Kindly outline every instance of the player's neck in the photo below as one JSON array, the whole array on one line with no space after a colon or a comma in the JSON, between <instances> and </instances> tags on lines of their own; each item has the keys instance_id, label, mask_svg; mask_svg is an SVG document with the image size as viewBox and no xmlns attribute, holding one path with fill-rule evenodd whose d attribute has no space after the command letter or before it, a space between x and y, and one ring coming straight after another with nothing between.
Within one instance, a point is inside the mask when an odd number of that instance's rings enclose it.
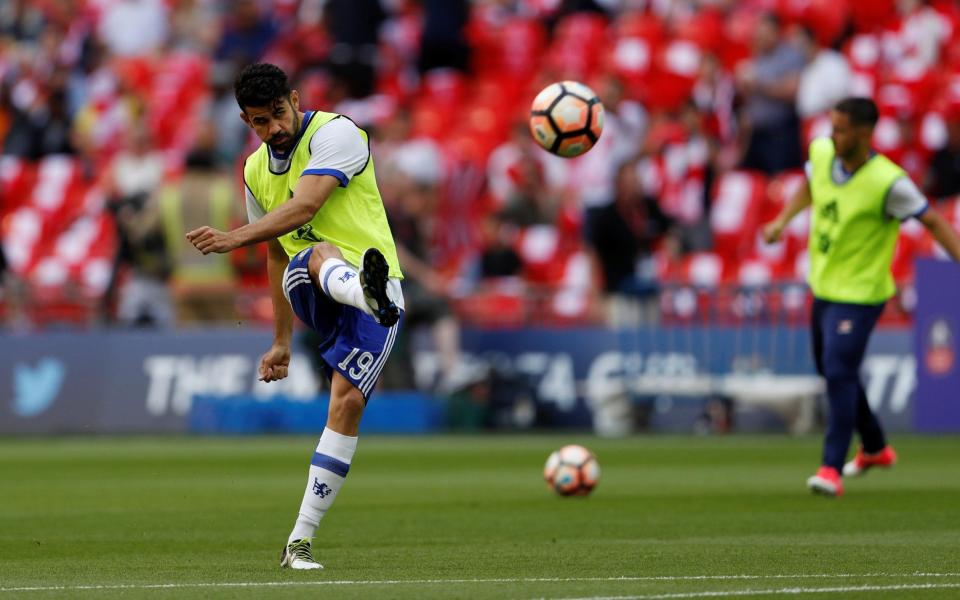
<instances>
[{"instance_id":1,"label":"player's neck","mask_svg":"<svg viewBox=\"0 0 960 600\"><path fill-rule=\"evenodd\" d=\"M866 150L861 151L850 157L840 159L841 165L846 172L852 174L865 164L868 161L872 154L869 148L865 149Z\"/></svg>"},{"instance_id":2,"label":"player's neck","mask_svg":"<svg viewBox=\"0 0 960 600\"><path fill-rule=\"evenodd\" d=\"M302 131L306 116L305 113L298 110L297 113L297 117L295 131L293 132L294 140L298 139L302 132Z\"/></svg>"}]
</instances>

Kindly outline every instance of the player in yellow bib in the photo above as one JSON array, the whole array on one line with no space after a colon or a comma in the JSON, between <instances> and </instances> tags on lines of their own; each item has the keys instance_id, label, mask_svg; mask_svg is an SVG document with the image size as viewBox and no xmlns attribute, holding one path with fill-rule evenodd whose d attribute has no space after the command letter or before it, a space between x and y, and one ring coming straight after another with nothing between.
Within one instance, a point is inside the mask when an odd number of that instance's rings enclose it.
<instances>
[{"instance_id":1,"label":"player in yellow bib","mask_svg":"<svg viewBox=\"0 0 960 600\"><path fill-rule=\"evenodd\" d=\"M813 492L839 497L843 492L841 475L856 476L875 466L890 467L896 460L896 454L886 441L880 423L870 408L858 374L870 335L888 299L895 293L891 264L901 221L916 217L955 260L960 260L960 240L947 221L927 204L927 200L902 169L886 157L871 150L871 142L879 114L873 101L865 98L849 98L837 104L831 114L832 136L811 142L806 174L807 180L777 218L763 228L766 242L775 243L790 220L805 208L811 207L809 247L810 267L808 282L814 296L811 328L814 357L818 372L826 379L829 411L821 468L806 483ZM854 459L844 465L855 428L862 443Z\"/></svg>"},{"instance_id":2,"label":"player in yellow bib","mask_svg":"<svg viewBox=\"0 0 960 600\"><path fill-rule=\"evenodd\" d=\"M312 555L312 539L319 523L338 494L356 450L359 420L395 341L403 316L402 277L396 251L377 185L367 134L345 116L317 111L300 111L298 91L291 90L285 73L272 64L253 64L242 70L234 84L242 119L264 143L246 161L244 171L248 225L226 232L203 226L186 236L202 253L221 252L264 241L268 243L268 271L275 318L273 346L260 358L260 379L269 382L287 377L294 314L318 333L325 369L332 382L327 423L312 458L307 484L296 521L281 554L281 566L296 569L322 568Z\"/></svg>"}]
</instances>

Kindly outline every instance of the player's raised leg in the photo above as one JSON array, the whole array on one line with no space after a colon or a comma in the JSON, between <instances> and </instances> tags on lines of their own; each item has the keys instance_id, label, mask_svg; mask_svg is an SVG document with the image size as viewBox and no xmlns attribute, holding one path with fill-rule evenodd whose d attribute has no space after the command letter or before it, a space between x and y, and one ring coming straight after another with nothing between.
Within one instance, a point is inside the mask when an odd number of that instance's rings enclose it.
<instances>
[{"instance_id":1,"label":"player's raised leg","mask_svg":"<svg viewBox=\"0 0 960 600\"><path fill-rule=\"evenodd\" d=\"M298 516L281 556L281 566L296 569L317 569L322 567L314 558L312 552L312 541L319 523L336 498L349 471L351 462L357 446L359 424L366 402L362 392L338 372L333 372L331 396L327 423L311 461L306 487Z\"/></svg>"},{"instance_id":2,"label":"player's raised leg","mask_svg":"<svg viewBox=\"0 0 960 600\"><path fill-rule=\"evenodd\" d=\"M323 242L314 246L309 263L310 272L320 289L332 299L342 304L355 307L372 316L383 326L390 327L398 321L400 309L390 294L389 275L389 267L383 254L376 248L368 248L361 259L360 271L345 261L340 251L335 245Z\"/></svg>"}]
</instances>

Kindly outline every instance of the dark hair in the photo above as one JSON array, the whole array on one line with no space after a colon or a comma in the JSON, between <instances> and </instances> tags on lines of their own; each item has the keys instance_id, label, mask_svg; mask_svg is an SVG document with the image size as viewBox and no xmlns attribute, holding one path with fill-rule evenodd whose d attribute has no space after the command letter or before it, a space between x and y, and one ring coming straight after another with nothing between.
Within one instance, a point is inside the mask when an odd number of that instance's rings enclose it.
<instances>
[{"instance_id":1,"label":"dark hair","mask_svg":"<svg viewBox=\"0 0 960 600\"><path fill-rule=\"evenodd\" d=\"M249 65L242 70L236 78L234 83L235 97L242 111L249 107L260 107L273 106L276 102L288 98L291 90L287 75L275 65L267 63L257 63Z\"/></svg>"},{"instance_id":2,"label":"dark hair","mask_svg":"<svg viewBox=\"0 0 960 600\"><path fill-rule=\"evenodd\" d=\"M770 24L778 30L782 29L783 23L780 17L776 13L772 12L764 12L760 17L760 21L766 22Z\"/></svg>"},{"instance_id":3,"label":"dark hair","mask_svg":"<svg viewBox=\"0 0 960 600\"><path fill-rule=\"evenodd\" d=\"M819 41L816 33L810 25L804 24L796 27L796 31L809 41L816 43Z\"/></svg>"},{"instance_id":4,"label":"dark hair","mask_svg":"<svg viewBox=\"0 0 960 600\"><path fill-rule=\"evenodd\" d=\"M879 119L879 114L878 109L873 100L863 97L848 97L835 105L833 110L847 115L853 125L866 125L871 127L875 126Z\"/></svg>"}]
</instances>

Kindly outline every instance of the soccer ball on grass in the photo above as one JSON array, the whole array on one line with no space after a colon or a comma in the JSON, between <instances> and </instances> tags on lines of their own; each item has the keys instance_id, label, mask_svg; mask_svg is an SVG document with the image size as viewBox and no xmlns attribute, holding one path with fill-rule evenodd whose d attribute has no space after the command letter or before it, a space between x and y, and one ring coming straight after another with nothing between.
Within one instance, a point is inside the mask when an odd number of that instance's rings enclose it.
<instances>
[{"instance_id":1,"label":"soccer ball on grass","mask_svg":"<svg viewBox=\"0 0 960 600\"><path fill-rule=\"evenodd\" d=\"M544 477L548 488L563 496L583 496L589 494L596 486L600 477L600 468L596 457L587 449L579 445L567 445L550 454L544 468Z\"/></svg>"},{"instance_id":2,"label":"soccer ball on grass","mask_svg":"<svg viewBox=\"0 0 960 600\"><path fill-rule=\"evenodd\" d=\"M576 157L590 150L597 142L602 132L604 116L604 108L598 97L589 87L574 81L563 81L547 86L537 95L531 106L530 129L534 138L541 147L554 154L567 158Z\"/></svg>"}]
</instances>

